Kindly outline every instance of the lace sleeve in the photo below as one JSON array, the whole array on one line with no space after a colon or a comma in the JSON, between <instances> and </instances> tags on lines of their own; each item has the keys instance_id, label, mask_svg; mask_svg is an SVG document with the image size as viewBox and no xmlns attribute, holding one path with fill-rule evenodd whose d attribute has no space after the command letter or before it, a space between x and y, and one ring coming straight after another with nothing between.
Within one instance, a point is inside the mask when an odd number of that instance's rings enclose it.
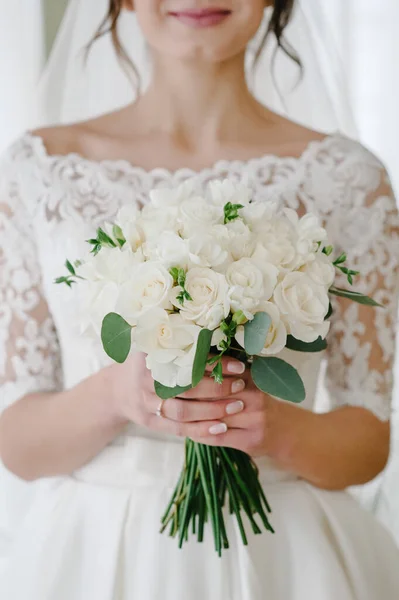
<instances>
[{"instance_id":1,"label":"lace sleeve","mask_svg":"<svg viewBox=\"0 0 399 600\"><path fill-rule=\"evenodd\" d=\"M32 223L24 206L20 189L20 180L27 175L26 169L29 159L24 161L17 158L11 149L1 161L0 172L0 412L11 403L29 393L61 389L59 361L59 348L54 326L42 289L41 275Z\"/></svg>"},{"instance_id":2,"label":"lace sleeve","mask_svg":"<svg viewBox=\"0 0 399 600\"><path fill-rule=\"evenodd\" d=\"M329 339L327 374L326 382L332 404L336 406L353 405L365 407L384 420L389 419L391 412L397 312L398 305L399 241L399 218L389 178L380 163L367 166L360 176L368 181L367 194L358 180L352 191L351 207L343 212L345 221L341 221L339 238L341 249L347 250L349 266L360 272L360 276L356 278L355 289L371 296L381 304L384 308L370 308L339 298L334 299L332 323ZM348 288L348 283L342 274L337 281L337 286Z\"/></svg>"}]
</instances>

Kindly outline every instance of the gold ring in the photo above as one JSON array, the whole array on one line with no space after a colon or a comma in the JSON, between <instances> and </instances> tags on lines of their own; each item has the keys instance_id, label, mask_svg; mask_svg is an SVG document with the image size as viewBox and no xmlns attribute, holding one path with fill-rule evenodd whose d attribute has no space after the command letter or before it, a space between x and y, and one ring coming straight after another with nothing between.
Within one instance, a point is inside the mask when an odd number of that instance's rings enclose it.
<instances>
[{"instance_id":1,"label":"gold ring","mask_svg":"<svg viewBox=\"0 0 399 600\"><path fill-rule=\"evenodd\" d=\"M163 406L164 400L161 400L158 406L156 411L156 415L161 418L165 418L162 410Z\"/></svg>"}]
</instances>

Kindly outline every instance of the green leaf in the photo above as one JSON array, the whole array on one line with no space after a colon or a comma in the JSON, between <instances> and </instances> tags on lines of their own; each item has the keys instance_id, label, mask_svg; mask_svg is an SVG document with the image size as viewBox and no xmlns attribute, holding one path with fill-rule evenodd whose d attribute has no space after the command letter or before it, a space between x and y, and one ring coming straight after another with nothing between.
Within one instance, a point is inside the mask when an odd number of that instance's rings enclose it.
<instances>
[{"instance_id":1,"label":"green leaf","mask_svg":"<svg viewBox=\"0 0 399 600\"><path fill-rule=\"evenodd\" d=\"M112 239L101 227L97 231L97 238L101 245L102 244L111 247L115 248L116 246L115 242Z\"/></svg>"},{"instance_id":2,"label":"green leaf","mask_svg":"<svg viewBox=\"0 0 399 600\"><path fill-rule=\"evenodd\" d=\"M304 342L297 339L290 335L288 335L286 347L291 350L301 352L315 353L323 351L327 348L327 341L319 337L315 342L309 343Z\"/></svg>"},{"instance_id":3,"label":"green leaf","mask_svg":"<svg viewBox=\"0 0 399 600\"><path fill-rule=\"evenodd\" d=\"M228 224L227 223L235 220L240 217L239 216L238 211L243 208L244 208L244 206L240 204L233 204L229 201L224 207L224 224Z\"/></svg>"},{"instance_id":4,"label":"green leaf","mask_svg":"<svg viewBox=\"0 0 399 600\"><path fill-rule=\"evenodd\" d=\"M73 279L68 276L68 277L63 276L55 279L54 282L56 284L61 284L65 283L67 286L71 288L72 286L72 284L76 283Z\"/></svg>"},{"instance_id":5,"label":"green leaf","mask_svg":"<svg viewBox=\"0 0 399 600\"><path fill-rule=\"evenodd\" d=\"M333 250L333 246L329 245L331 246L324 247L322 251L326 256L330 256L332 254Z\"/></svg>"},{"instance_id":6,"label":"green leaf","mask_svg":"<svg viewBox=\"0 0 399 600\"><path fill-rule=\"evenodd\" d=\"M300 403L304 401L306 394L303 382L296 369L281 359L274 357L263 357L261 358L255 358L251 370L252 377L256 386L263 392L284 400L294 403Z\"/></svg>"},{"instance_id":7,"label":"green leaf","mask_svg":"<svg viewBox=\"0 0 399 600\"><path fill-rule=\"evenodd\" d=\"M118 363L124 363L128 356L131 348L131 333L132 327L119 315L115 313L109 313L104 319L102 325L101 337L104 349L108 356Z\"/></svg>"},{"instance_id":8,"label":"green leaf","mask_svg":"<svg viewBox=\"0 0 399 600\"><path fill-rule=\"evenodd\" d=\"M347 255L344 253L342 253L334 262L333 264L336 266L341 264L347 261Z\"/></svg>"},{"instance_id":9,"label":"green leaf","mask_svg":"<svg viewBox=\"0 0 399 600\"><path fill-rule=\"evenodd\" d=\"M255 355L260 353L263 349L265 345L267 336L271 325L271 318L266 312L260 312L255 314L253 321L248 321L244 327L244 345L246 352L250 355Z\"/></svg>"},{"instance_id":10,"label":"green leaf","mask_svg":"<svg viewBox=\"0 0 399 600\"><path fill-rule=\"evenodd\" d=\"M333 287L328 291L332 294L336 296L346 298L362 305L376 307L384 307L373 299L367 296L357 292Z\"/></svg>"},{"instance_id":11,"label":"green leaf","mask_svg":"<svg viewBox=\"0 0 399 600\"><path fill-rule=\"evenodd\" d=\"M155 380L154 386L157 396L163 400L174 398L191 389L192 386L181 387L179 386L172 388L164 386Z\"/></svg>"},{"instance_id":12,"label":"green leaf","mask_svg":"<svg viewBox=\"0 0 399 600\"><path fill-rule=\"evenodd\" d=\"M123 234L123 232L121 228L117 225L113 225L113 234L115 238L118 242L121 247L126 243L126 240Z\"/></svg>"},{"instance_id":13,"label":"green leaf","mask_svg":"<svg viewBox=\"0 0 399 600\"><path fill-rule=\"evenodd\" d=\"M200 333L198 339L192 374L192 386L195 387L198 385L204 376L207 362L210 350L213 332L207 329L203 329Z\"/></svg>"},{"instance_id":14,"label":"green leaf","mask_svg":"<svg viewBox=\"0 0 399 600\"><path fill-rule=\"evenodd\" d=\"M65 264L66 267L71 274L75 276L76 274L75 268L74 267L68 259Z\"/></svg>"},{"instance_id":15,"label":"green leaf","mask_svg":"<svg viewBox=\"0 0 399 600\"><path fill-rule=\"evenodd\" d=\"M179 274L179 269L176 267L172 267L169 272L171 275L174 281L174 283L177 283Z\"/></svg>"},{"instance_id":16,"label":"green leaf","mask_svg":"<svg viewBox=\"0 0 399 600\"><path fill-rule=\"evenodd\" d=\"M237 326L241 325L247 322L248 320L245 316L243 312L243 311L240 310L233 314L232 320Z\"/></svg>"},{"instance_id":17,"label":"green leaf","mask_svg":"<svg viewBox=\"0 0 399 600\"><path fill-rule=\"evenodd\" d=\"M212 372L212 376L217 384L222 384L223 380L223 368L222 363L220 360L216 365Z\"/></svg>"}]
</instances>

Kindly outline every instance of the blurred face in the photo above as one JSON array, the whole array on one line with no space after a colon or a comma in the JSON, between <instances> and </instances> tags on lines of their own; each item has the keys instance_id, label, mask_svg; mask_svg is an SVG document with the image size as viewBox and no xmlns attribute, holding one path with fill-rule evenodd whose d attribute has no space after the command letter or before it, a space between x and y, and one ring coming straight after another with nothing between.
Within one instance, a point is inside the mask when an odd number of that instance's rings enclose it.
<instances>
[{"instance_id":1,"label":"blurred face","mask_svg":"<svg viewBox=\"0 0 399 600\"><path fill-rule=\"evenodd\" d=\"M265 7L270 3L263 0L136 0L132 1L126 0L126 5L136 11L137 17L144 35L154 51L160 54L178 59L189 60L193 59L216 63L227 60L243 52L261 24Z\"/></svg>"}]
</instances>

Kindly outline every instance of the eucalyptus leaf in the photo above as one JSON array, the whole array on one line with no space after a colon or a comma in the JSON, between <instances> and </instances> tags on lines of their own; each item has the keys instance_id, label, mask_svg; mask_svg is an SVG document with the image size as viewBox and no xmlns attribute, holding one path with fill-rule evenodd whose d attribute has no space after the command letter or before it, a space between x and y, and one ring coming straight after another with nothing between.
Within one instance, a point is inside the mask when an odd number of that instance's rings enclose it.
<instances>
[{"instance_id":1,"label":"eucalyptus leaf","mask_svg":"<svg viewBox=\"0 0 399 600\"><path fill-rule=\"evenodd\" d=\"M323 351L327 348L327 341L320 337L315 341L311 343L307 343L299 340L290 335L288 335L286 347L291 350L300 352L315 353Z\"/></svg>"},{"instance_id":2,"label":"eucalyptus leaf","mask_svg":"<svg viewBox=\"0 0 399 600\"><path fill-rule=\"evenodd\" d=\"M119 315L115 313L109 313L104 319L102 324L101 337L104 349L108 356L116 362L121 363L125 362L129 354L131 347L131 333L132 327Z\"/></svg>"},{"instance_id":3,"label":"eucalyptus leaf","mask_svg":"<svg viewBox=\"0 0 399 600\"><path fill-rule=\"evenodd\" d=\"M157 396L163 400L167 400L173 398L174 398L191 389L192 386L181 387L179 386L172 388L164 386L155 380L154 384L154 388Z\"/></svg>"},{"instance_id":4,"label":"eucalyptus leaf","mask_svg":"<svg viewBox=\"0 0 399 600\"><path fill-rule=\"evenodd\" d=\"M349 290L338 288L332 287L329 291L330 293L339 297L343 297L363 305L367 306L378 307L382 307L382 305L377 302L373 299L367 296L357 292Z\"/></svg>"},{"instance_id":5,"label":"eucalyptus leaf","mask_svg":"<svg viewBox=\"0 0 399 600\"><path fill-rule=\"evenodd\" d=\"M267 336L271 325L271 318L266 312L257 312L255 315L253 320L247 322L244 328L244 345L246 352L250 355L257 355L262 351L265 345Z\"/></svg>"},{"instance_id":6,"label":"eucalyptus leaf","mask_svg":"<svg viewBox=\"0 0 399 600\"><path fill-rule=\"evenodd\" d=\"M276 357L256 357L253 362L251 372L254 383L263 392L284 400L294 403L300 403L304 401L306 394L303 382L296 369L284 361Z\"/></svg>"},{"instance_id":7,"label":"eucalyptus leaf","mask_svg":"<svg viewBox=\"0 0 399 600\"><path fill-rule=\"evenodd\" d=\"M211 346L211 342L213 334L213 332L207 329L203 329L200 333L198 339L195 357L194 359L192 375L192 386L195 387L198 385L204 376L209 354Z\"/></svg>"}]
</instances>

